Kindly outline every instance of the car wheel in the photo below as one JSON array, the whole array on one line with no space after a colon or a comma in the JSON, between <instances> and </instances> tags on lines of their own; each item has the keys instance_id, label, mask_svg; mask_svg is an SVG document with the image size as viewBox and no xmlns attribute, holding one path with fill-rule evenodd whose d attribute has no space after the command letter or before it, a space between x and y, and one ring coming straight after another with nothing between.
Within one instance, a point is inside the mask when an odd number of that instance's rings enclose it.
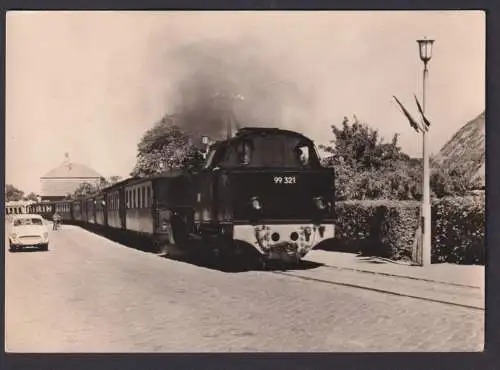
<instances>
[{"instance_id":1,"label":"car wheel","mask_svg":"<svg viewBox=\"0 0 500 370\"><path fill-rule=\"evenodd\" d=\"M18 252L18 250L19 250L17 246L10 245L9 251L15 253L13 252Z\"/></svg>"},{"instance_id":2,"label":"car wheel","mask_svg":"<svg viewBox=\"0 0 500 370\"><path fill-rule=\"evenodd\" d=\"M41 248L42 251L48 251L49 249L48 244L43 244Z\"/></svg>"}]
</instances>

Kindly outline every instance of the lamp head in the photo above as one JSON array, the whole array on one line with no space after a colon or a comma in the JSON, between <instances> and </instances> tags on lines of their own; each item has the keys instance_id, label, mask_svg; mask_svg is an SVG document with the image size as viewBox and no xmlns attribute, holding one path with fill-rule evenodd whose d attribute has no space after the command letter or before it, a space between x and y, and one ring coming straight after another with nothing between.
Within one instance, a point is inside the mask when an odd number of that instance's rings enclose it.
<instances>
[{"instance_id":1,"label":"lamp head","mask_svg":"<svg viewBox=\"0 0 500 370\"><path fill-rule=\"evenodd\" d=\"M435 40L429 40L426 38L417 41L419 48L420 59L425 63L426 63L431 59L432 55L432 47Z\"/></svg>"}]
</instances>

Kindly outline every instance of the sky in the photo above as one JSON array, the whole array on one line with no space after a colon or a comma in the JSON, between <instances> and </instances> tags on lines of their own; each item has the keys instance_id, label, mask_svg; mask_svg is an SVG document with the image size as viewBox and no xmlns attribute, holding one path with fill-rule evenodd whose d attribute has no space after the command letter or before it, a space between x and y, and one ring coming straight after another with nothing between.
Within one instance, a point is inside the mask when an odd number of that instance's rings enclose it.
<instances>
[{"instance_id":1,"label":"sky","mask_svg":"<svg viewBox=\"0 0 500 370\"><path fill-rule=\"evenodd\" d=\"M333 137L330 126L341 124L344 117L353 117L377 129L387 141L397 132L402 150L413 157L421 156L420 136L413 131L392 98L395 94L417 119L418 115L413 94L421 98L423 64L419 58L416 40L425 37L435 40L426 93L426 114L432 122L430 137L431 151L436 154L458 129L485 110L485 14L479 11L303 12L82 12L23 11L7 13L6 49L6 181L26 192L40 192L40 177L63 162L65 153L69 153L71 160L91 167L106 177L115 175L127 177L135 163L138 143L145 131L179 103L179 82L195 69L203 70L208 57L234 60L227 53L238 54L238 68L228 67L226 78L241 84L241 90L253 95L245 103L248 111L260 111L261 124L299 130L319 144L327 144ZM226 51L197 57L205 45L226 45ZM179 52L195 48L195 62L179 59ZM255 72L265 69L265 78Z\"/></svg>"}]
</instances>

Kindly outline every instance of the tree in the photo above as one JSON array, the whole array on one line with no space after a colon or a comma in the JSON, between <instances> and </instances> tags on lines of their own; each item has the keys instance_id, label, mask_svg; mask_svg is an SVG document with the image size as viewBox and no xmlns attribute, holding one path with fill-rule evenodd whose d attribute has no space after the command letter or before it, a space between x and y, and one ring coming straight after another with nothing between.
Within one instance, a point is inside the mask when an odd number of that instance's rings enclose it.
<instances>
[{"instance_id":1,"label":"tree","mask_svg":"<svg viewBox=\"0 0 500 370\"><path fill-rule=\"evenodd\" d=\"M23 198L24 200L29 201L36 201L34 202L38 201L38 195L33 192L31 192Z\"/></svg>"},{"instance_id":2,"label":"tree","mask_svg":"<svg viewBox=\"0 0 500 370\"><path fill-rule=\"evenodd\" d=\"M122 177L118 176L114 175L116 176L110 176L108 181L110 185L112 185L122 180Z\"/></svg>"},{"instance_id":3,"label":"tree","mask_svg":"<svg viewBox=\"0 0 500 370\"><path fill-rule=\"evenodd\" d=\"M328 146L319 146L330 155L324 159L324 165L335 167L336 179L336 198L340 200L349 199L418 199L420 195L420 190L417 170L411 165L409 156L402 152L398 144L398 135L394 135L390 143L386 143L380 138L378 131L361 122L354 115L354 120L351 124L346 116L342 124L342 128L332 127L334 138Z\"/></svg>"},{"instance_id":4,"label":"tree","mask_svg":"<svg viewBox=\"0 0 500 370\"><path fill-rule=\"evenodd\" d=\"M73 194L71 198L77 198L85 196L94 193L98 191L98 186L92 183L85 182L80 184Z\"/></svg>"},{"instance_id":5,"label":"tree","mask_svg":"<svg viewBox=\"0 0 500 370\"><path fill-rule=\"evenodd\" d=\"M470 177L470 173L469 169L458 167L453 167L451 168L439 165L435 165L431 174L430 181L431 190L432 190L435 196L440 197L455 195L459 195L459 196L467 194L471 190L480 188L479 179Z\"/></svg>"},{"instance_id":6,"label":"tree","mask_svg":"<svg viewBox=\"0 0 500 370\"><path fill-rule=\"evenodd\" d=\"M18 201L22 199L23 198L24 192L18 189L14 186L10 184L6 184L5 189L5 200L8 201Z\"/></svg>"},{"instance_id":7,"label":"tree","mask_svg":"<svg viewBox=\"0 0 500 370\"><path fill-rule=\"evenodd\" d=\"M365 124L359 122L356 115L352 124L345 116L340 129L333 125L331 127L335 138L330 142L334 145L320 145L321 148L331 155L325 160L325 164L330 165L337 165L341 164L357 170L376 170L397 167L398 161L409 161L409 156L403 153L398 145L398 134L394 135L391 143L385 143L379 136L379 132Z\"/></svg>"},{"instance_id":8,"label":"tree","mask_svg":"<svg viewBox=\"0 0 500 370\"><path fill-rule=\"evenodd\" d=\"M177 126L173 124L172 119L167 116L145 133L138 145L137 163L130 175L134 177L144 177L162 173L170 170L174 170L178 169L191 171L199 168L203 160L201 153L193 144L191 138Z\"/></svg>"}]
</instances>

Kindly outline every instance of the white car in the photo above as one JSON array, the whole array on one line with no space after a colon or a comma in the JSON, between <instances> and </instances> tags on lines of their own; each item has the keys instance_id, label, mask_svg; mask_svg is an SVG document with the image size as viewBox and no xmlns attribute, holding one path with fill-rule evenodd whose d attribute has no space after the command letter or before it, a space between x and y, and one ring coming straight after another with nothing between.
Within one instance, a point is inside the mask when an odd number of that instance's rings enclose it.
<instances>
[{"instance_id":1,"label":"white car","mask_svg":"<svg viewBox=\"0 0 500 370\"><path fill-rule=\"evenodd\" d=\"M9 252L15 252L26 247L35 247L42 250L47 251L49 243L49 235L48 230L41 216L28 214L22 214L13 216L9 233Z\"/></svg>"}]
</instances>

